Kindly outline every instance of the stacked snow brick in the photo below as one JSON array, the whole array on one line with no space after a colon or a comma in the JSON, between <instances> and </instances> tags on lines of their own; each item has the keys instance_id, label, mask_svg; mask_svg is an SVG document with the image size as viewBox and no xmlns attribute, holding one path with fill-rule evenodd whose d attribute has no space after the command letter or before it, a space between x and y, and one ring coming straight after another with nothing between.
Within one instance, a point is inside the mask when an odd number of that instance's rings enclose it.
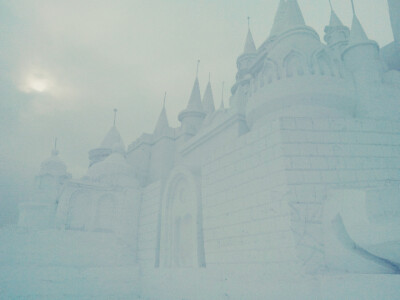
<instances>
[{"instance_id":1,"label":"stacked snow brick","mask_svg":"<svg viewBox=\"0 0 400 300\"><path fill-rule=\"evenodd\" d=\"M324 200L329 189L344 188L368 188L395 185L400 182L400 123L391 121L344 119L283 118L257 128L216 152L204 163L202 170L202 186L205 248L207 265L231 263L281 263L285 261L299 259L309 272L316 272L324 267L324 249L321 224Z\"/></svg>"}]
</instances>

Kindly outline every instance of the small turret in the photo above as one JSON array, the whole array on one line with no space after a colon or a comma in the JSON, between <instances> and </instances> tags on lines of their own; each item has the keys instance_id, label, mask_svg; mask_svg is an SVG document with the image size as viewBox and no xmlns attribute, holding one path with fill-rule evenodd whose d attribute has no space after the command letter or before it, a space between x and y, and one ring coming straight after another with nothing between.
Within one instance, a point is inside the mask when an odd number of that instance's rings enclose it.
<instances>
[{"instance_id":1,"label":"small turret","mask_svg":"<svg viewBox=\"0 0 400 300\"><path fill-rule=\"evenodd\" d=\"M236 77L236 81L240 81L245 79L247 73L248 75L250 66L252 65L256 57L256 48L252 35L250 28L250 19L248 16L248 32L247 34L243 53L238 57L237 62L237 67L238 71Z\"/></svg>"},{"instance_id":2,"label":"small turret","mask_svg":"<svg viewBox=\"0 0 400 300\"><path fill-rule=\"evenodd\" d=\"M331 13L329 25L325 27L325 34L324 39L327 43L329 47L338 49L340 50L344 48L348 43L350 32L348 27L343 25L343 24L335 12L332 6L331 1L330 2L331 9Z\"/></svg>"},{"instance_id":3,"label":"small turret","mask_svg":"<svg viewBox=\"0 0 400 300\"><path fill-rule=\"evenodd\" d=\"M18 223L20 227L35 228L49 228L53 226L55 212L58 204L58 199L63 186L71 179L71 175L67 171L66 164L62 161L58 155L59 153L57 149L57 138L56 140L50 157L42 162L39 173L36 177L35 188L31 201L19 204L19 218Z\"/></svg>"},{"instance_id":4,"label":"small turret","mask_svg":"<svg viewBox=\"0 0 400 300\"><path fill-rule=\"evenodd\" d=\"M204 111L207 115L211 114L215 111L215 107L212 89L211 84L210 76L209 75L209 80L205 91L202 103L204 110Z\"/></svg>"},{"instance_id":5,"label":"small turret","mask_svg":"<svg viewBox=\"0 0 400 300\"><path fill-rule=\"evenodd\" d=\"M189 100L188 104L185 110L181 112L178 116L179 120L182 124L184 134L195 135L199 129L204 119L206 114L204 111L201 99L200 89L199 85L198 74L198 67L197 68L197 72L196 77ZM198 61L198 65L199 66L200 61Z\"/></svg>"},{"instance_id":6,"label":"small turret","mask_svg":"<svg viewBox=\"0 0 400 300\"><path fill-rule=\"evenodd\" d=\"M375 41L369 40L354 10L354 4L352 0L353 10L353 19L348 46L345 49L341 55L346 67L353 75L358 97L356 117L372 117L377 113L376 104L376 95L378 88L382 81L383 63L380 58L378 45Z\"/></svg>"},{"instance_id":7,"label":"small turret","mask_svg":"<svg viewBox=\"0 0 400 300\"><path fill-rule=\"evenodd\" d=\"M100 162L110 155L115 147L117 147L121 153L121 154L125 155L125 145L118 130L116 126L116 117L117 109L114 109L114 120L113 125L109 131L104 138L101 144L98 148L93 149L89 151L89 167L96 163Z\"/></svg>"},{"instance_id":8,"label":"small turret","mask_svg":"<svg viewBox=\"0 0 400 300\"><path fill-rule=\"evenodd\" d=\"M159 136L165 133L165 131L169 129L170 128L169 125L165 107L166 94L165 92L164 98L163 107L158 119L154 132L154 135Z\"/></svg>"},{"instance_id":9,"label":"small turret","mask_svg":"<svg viewBox=\"0 0 400 300\"><path fill-rule=\"evenodd\" d=\"M57 149L57 139L55 139L55 144L50 157L41 163L40 172L36 178L37 184L37 188L40 195L38 201L50 202L54 202L61 187L67 179L68 180L71 176L67 172L67 168L66 164L62 161L58 155L59 151Z\"/></svg>"},{"instance_id":10,"label":"small turret","mask_svg":"<svg viewBox=\"0 0 400 300\"><path fill-rule=\"evenodd\" d=\"M388 3L392 30L395 42L400 43L400 1L396 0L388 0Z\"/></svg>"}]
</instances>

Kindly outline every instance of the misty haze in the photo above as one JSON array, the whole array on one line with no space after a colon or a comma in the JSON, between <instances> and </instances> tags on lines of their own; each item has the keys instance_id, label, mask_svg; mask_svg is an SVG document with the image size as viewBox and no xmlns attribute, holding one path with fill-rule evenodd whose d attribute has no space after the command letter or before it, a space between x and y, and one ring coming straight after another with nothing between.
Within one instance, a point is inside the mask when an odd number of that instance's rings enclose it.
<instances>
[{"instance_id":1,"label":"misty haze","mask_svg":"<svg viewBox=\"0 0 400 300\"><path fill-rule=\"evenodd\" d=\"M399 299L400 293L400 0L300 0L104 1L0 0L0 299L389 299Z\"/></svg>"}]
</instances>

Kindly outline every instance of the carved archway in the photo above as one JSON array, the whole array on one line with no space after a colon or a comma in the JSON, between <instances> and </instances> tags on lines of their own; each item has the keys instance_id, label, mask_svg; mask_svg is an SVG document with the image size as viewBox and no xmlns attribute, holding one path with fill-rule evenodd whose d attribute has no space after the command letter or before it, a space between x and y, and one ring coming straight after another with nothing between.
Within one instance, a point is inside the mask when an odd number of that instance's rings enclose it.
<instances>
[{"instance_id":1,"label":"carved archway","mask_svg":"<svg viewBox=\"0 0 400 300\"><path fill-rule=\"evenodd\" d=\"M162 203L159 258L159 266L166 267L182 268L205 267L205 262L204 247L202 225L201 197L200 186L200 176L196 175L186 167L177 167L171 174L170 178L166 183Z\"/></svg>"},{"instance_id":2,"label":"carved archway","mask_svg":"<svg viewBox=\"0 0 400 300\"><path fill-rule=\"evenodd\" d=\"M303 76L305 73L305 60L300 52L293 50L284 58L283 62L284 68L286 72L286 77L289 78L295 76Z\"/></svg>"}]
</instances>

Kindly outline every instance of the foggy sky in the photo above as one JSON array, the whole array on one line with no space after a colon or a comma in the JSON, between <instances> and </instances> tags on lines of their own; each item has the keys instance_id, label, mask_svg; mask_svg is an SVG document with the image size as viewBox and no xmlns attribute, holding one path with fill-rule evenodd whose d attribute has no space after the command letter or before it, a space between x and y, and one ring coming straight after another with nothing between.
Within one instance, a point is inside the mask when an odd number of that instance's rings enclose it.
<instances>
[{"instance_id":1,"label":"foggy sky","mask_svg":"<svg viewBox=\"0 0 400 300\"><path fill-rule=\"evenodd\" d=\"M257 47L268 37L279 0L205 0L201 1L179 0L122 0L118 1L72 0L45 0L17 1L0 0L0 225L16 220L17 210L16 203L28 200L30 187L42 161L48 157L53 146L54 137L58 137L60 154L74 177L78 178L84 174L88 165L87 151L98 146L112 124L114 107L118 108L117 126L127 146L144 132L152 132L162 106L164 91L168 91L166 106L170 125L178 126L177 115L186 106L195 76L197 59L201 60L199 75L201 88L203 93L210 71L215 101L218 108L221 97L221 82L225 81L225 95L228 95L236 74L236 59L242 52L247 31L247 16L251 16L251 28ZM383 46L393 41L386 0L355 0L357 14L369 37ZM323 40L323 28L329 21L330 10L328 0L299 0L307 25L315 28ZM350 26L352 14L350 0L332 0L335 10L345 25ZM228 96L224 100L228 105Z\"/></svg>"}]
</instances>

